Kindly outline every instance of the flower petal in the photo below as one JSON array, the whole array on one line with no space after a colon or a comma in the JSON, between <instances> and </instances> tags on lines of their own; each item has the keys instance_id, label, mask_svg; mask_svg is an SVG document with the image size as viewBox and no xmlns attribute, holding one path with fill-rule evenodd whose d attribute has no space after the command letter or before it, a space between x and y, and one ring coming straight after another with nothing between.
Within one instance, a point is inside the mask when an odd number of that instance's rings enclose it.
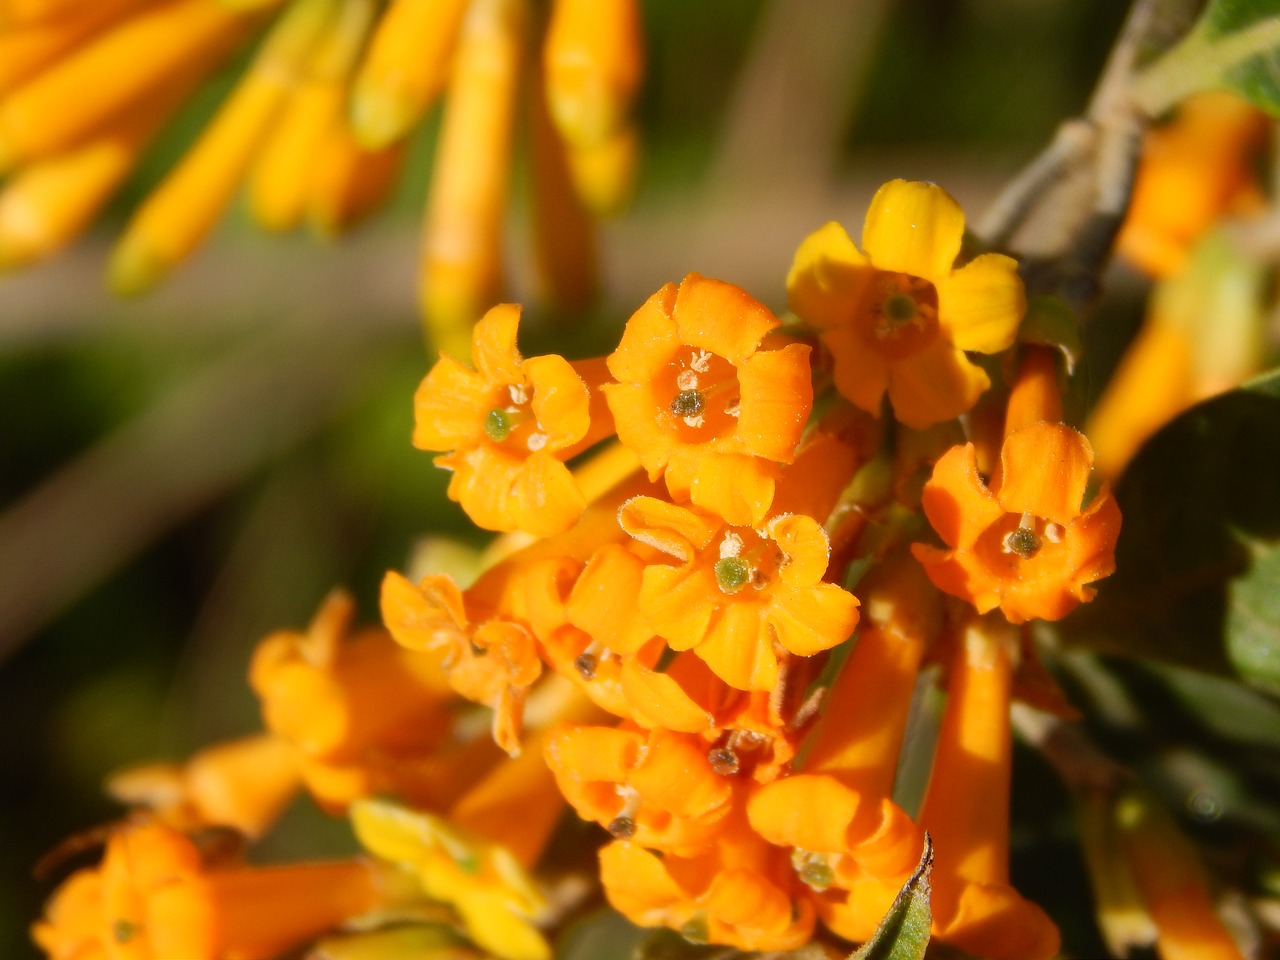
<instances>
[{"instance_id":1,"label":"flower petal","mask_svg":"<svg viewBox=\"0 0 1280 960\"><path fill-rule=\"evenodd\" d=\"M422 380L414 396L415 423L412 442L419 449L433 451L449 451L482 437L485 417L498 398L494 386L473 370L443 353L439 360Z\"/></svg>"},{"instance_id":2,"label":"flower petal","mask_svg":"<svg viewBox=\"0 0 1280 960\"><path fill-rule=\"evenodd\" d=\"M675 650L687 650L702 642L723 596L710 569L704 565L673 566L654 564L645 568L638 600L639 608L657 632Z\"/></svg>"},{"instance_id":3,"label":"flower petal","mask_svg":"<svg viewBox=\"0 0 1280 960\"><path fill-rule=\"evenodd\" d=\"M935 531L951 547L966 549L972 546L980 534L1004 515L1005 511L996 497L982 481L977 469L975 446L970 443L951 448L939 458L922 494L922 507Z\"/></svg>"},{"instance_id":4,"label":"flower petal","mask_svg":"<svg viewBox=\"0 0 1280 960\"><path fill-rule=\"evenodd\" d=\"M779 468L771 462L742 454L703 452L693 463L695 472L689 485L688 495L695 505L718 514L729 524L755 526L762 522L770 509Z\"/></svg>"},{"instance_id":5,"label":"flower petal","mask_svg":"<svg viewBox=\"0 0 1280 960\"><path fill-rule=\"evenodd\" d=\"M808 358L811 347L799 344L790 344L780 350L759 351L743 360L738 368L738 380L741 392L740 413L734 435L751 454L783 463L791 463L812 406L812 385Z\"/></svg>"},{"instance_id":6,"label":"flower petal","mask_svg":"<svg viewBox=\"0 0 1280 960\"><path fill-rule=\"evenodd\" d=\"M656 417L656 407L648 383L606 384L601 388L613 417L619 441L637 455L651 480L656 480L667 466L675 441L670 431L662 426Z\"/></svg>"},{"instance_id":7,"label":"flower petal","mask_svg":"<svg viewBox=\"0 0 1280 960\"><path fill-rule=\"evenodd\" d=\"M875 416L879 416L883 396L889 384L890 368L887 359L876 351L867 348L861 336L849 325L822 333L820 338L834 358L834 382L838 391L856 406Z\"/></svg>"},{"instance_id":8,"label":"flower petal","mask_svg":"<svg viewBox=\"0 0 1280 960\"><path fill-rule=\"evenodd\" d=\"M674 314L682 342L705 349L738 365L755 351L765 335L781 324L768 308L735 285L691 273L681 283L675 303Z\"/></svg>"},{"instance_id":9,"label":"flower petal","mask_svg":"<svg viewBox=\"0 0 1280 960\"><path fill-rule=\"evenodd\" d=\"M623 503L618 512L618 523L628 535L660 551L683 561L690 561L697 551L707 547L723 524L718 518L652 497L638 496Z\"/></svg>"},{"instance_id":10,"label":"flower petal","mask_svg":"<svg viewBox=\"0 0 1280 960\"><path fill-rule=\"evenodd\" d=\"M714 717L695 702L672 676L649 669L634 659L628 659L622 664L621 681L625 697L642 722L679 732L702 733L713 728Z\"/></svg>"},{"instance_id":11,"label":"flower petal","mask_svg":"<svg viewBox=\"0 0 1280 960\"><path fill-rule=\"evenodd\" d=\"M590 396L587 386L564 358L554 354L535 357L524 362L522 370L532 390L531 408L541 432L547 435L546 451L553 452L576 443L586 434L590 424Z\"/></svg>"},{"instance_id":12,"label":"flower petal","mask_svg":"<svg viewBox=\"0 0 1280 960\"><path fill-rule=\"evenodd\" d=\"M541 537L548 537L565 531L577 521L586 507L586 502L567 465L545 452L538 452L529 456L518 473L510 492L510 506L514 528Z\"/></svg>"},{"instance_id":13,"label":"flower petal","mask_svg":"<svg viewBox=\"0 0 1280 960\"><path fill-rule=\"evenodd\" d=\"M959 205L945 190L933 183L898 179L884 184L873 197L865 219L861 245L876 269L905 273L936 282L949 275L952 265L960 250L964 231L964 215Z\"/></svg>"},{"instance_id":14,"label":"flower petal","mask_svg":"<svg viewBox=\"0 0 1280 960\"><path fill-rule=\"evenodd\" d=\"M635 554L618 544L607 544L594 553L575 582L569 597L567 606L568 620L614 653L633 653L655 634L653 630L635 608L635 599L639 592L644 564Z\"/></svg>"},{"instance_id":15,"label":"flower petal","mask_svg":"<svg viewBox=\"0 0 1280 960\"><path fill-rule=\"evenodd\" d=\"M472 351L475 368L486 381L492 384L518 384L523 382L520 369L522 359L515 344L521 308L518 304L500 304L490 309L476 324L473 333Z\"/></svg>"},{"instance_id":16,"label":"flower petal","mask_svg":"<svg viewBox=\"0 0 1280 960\"><path fill-rule=\"evenodd\" d=\"M752 793L746 810L752 828L771 844L823 853L845 853L848 846L847 831L863 801L859 793L842 784L832 776L797 774L761 786Z\"/></svg>"},{"instance_id":17,"label":"flower petal","mask_svg":"<svg viewBox=\"0 0 1280 960\"><path fill-rule=\"evenodd\" d=\"M1081 514L1083 498L1093 465L1092 449L1084 435L1062 424L1037 422L1015 431L1006 438L1001 451L1001 481L995 492L1002 507L1011 513L1027 513L1065 526Z\"/></svg>"},{"instance_id":18,"label":"flower petal","mask_svg":"<svg viewBox=\"0 0 1280 960\"><path fill-rule=\"evenodd\" d=\"M939 304L938 311L939 321L955 346L961 349L986 353L997 353L1012 345L1026 309L1025 291L1014 259L1001 254L990 253L981 255L962 268L935 282Z\"/></svg>"},{"instance_id":19,"label":"flower petal","mask_svg":"<svg viewBox=\"0 0 1280 960\"><path fill-rule=\"evenodd\" d=\"M607 359L608 369L615 379L624 383L640 383L652 378L669 360L679 344L673 312L675 308L677 289L676 284L668 283L650 297L627 321L616 350ZM611 408L617 417L617 409L610 403Z\"/></svg>"},{"instance_id":20,"label":"flower petal","mask_svg":"<svg viewBox=\"0 0 1280 960\"><path fill-rule=\"evenodd\" d=\"M823 331L848 325L869 281L874 275L867 258L858 250L842 225L833 220L805 238L798 249L787 277L788 307L805 322Z\"/></svg>"},{"instance_id":21,"label":"flower petal","mask_svg":"<svg viewBox=\"0 0 1280 960\"><path fill-rule=\"evenodd\" d=\"M778 666L771 640L763 629L760 606L751 601L728 602L711 625L704 639L695 647L695 652L717 676L736 689L745 690L772 690L777 683Z\"/></svg>"},{"instance_id":22,"label":"flower petal","mask_svg":"<svg viewBox=\"0 0 1280 960\"><path fill-rule=\"evenodd\" d=\"M937 423L951 419L971 409L991 383L986 373L943 339L939 338L918 354L890 366L888 394L897 420L915 429L924 429Z\"/></svg>"},{"instance_id":23,"label":"flower petal","mask_svg":"<svg viewBox=\"0 0 1280 960\"><path fill-rule=\"evenodd\" d=\"M778 570L781 582L798 587L811 586L821 580L827 569L830 552L829 538L821 525L811 517L802 515L782 515L771 520L766 529L768 537L774 540L787 562Z\"/></svg>"},{"instance_id":24,"label":"flower petal","mask_svg":"<svg viewBox=\"0 0 1280 960\"><path fill-rule=\"evenodd\" d=\"M797 588L782 584L777 586L765 617L766 623L772 628L777 642L790 653L800 656L810 656L839 644L851 635L858 622L858 601L852 594L833 584L820 583L806 588Z\"/></svg>"}]
</instances>

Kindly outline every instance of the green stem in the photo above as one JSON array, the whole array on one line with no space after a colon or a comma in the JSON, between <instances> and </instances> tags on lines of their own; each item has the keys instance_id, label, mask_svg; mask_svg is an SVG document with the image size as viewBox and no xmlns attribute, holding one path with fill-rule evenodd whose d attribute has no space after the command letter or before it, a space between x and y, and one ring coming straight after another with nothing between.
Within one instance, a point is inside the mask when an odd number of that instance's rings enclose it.
<instances>
[{"instance_id":1,"label":"green stem","mask_svg":"<svg viewBox=\"0 0 1280 960\"><path fill-rule=\"evenodd\" d=\"M1130 90L1134 99L1148 115L1155 116L1161 114L1193 93L1222 86L1224 73L1258 55L1274 52L1280 47L1280 18L1269 17L1220 39L1207 39L1203 29L1195 29L1180 43L1138 74Z\"/></svg>"}]
</instances>

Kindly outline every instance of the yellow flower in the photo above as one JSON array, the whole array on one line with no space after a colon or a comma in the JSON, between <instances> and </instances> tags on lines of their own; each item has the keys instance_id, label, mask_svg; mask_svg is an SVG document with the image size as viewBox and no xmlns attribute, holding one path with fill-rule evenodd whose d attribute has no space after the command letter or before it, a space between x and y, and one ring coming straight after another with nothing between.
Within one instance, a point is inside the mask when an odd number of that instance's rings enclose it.
<instances>
[{"instance_id":1,"label":"yellow flower","mask_svg":"<svg viewBox=\"0 0 1280 960\"><path fill-rule=\"evenodd\" d=\"M923 428L968 411L990 384L985 372L965 357L965 352L998 353L1012 344L1025 309L1025 297L1014 259L998 254L983 254L956 270L964 229L963 212L943 189L930 183L895 180L879 188L867 212L860 251L838 223L830 222L802 242L788 277L789 306L801 319L815 327L835 358L835 384L843 395L867 412L878 413L886 391L896 418L914 428Z\"/></svg>"},{"instance_id":2,"label":"yellow flower","mask_svg":"<svg viewBox=\"0 0 1280 960\"><path fill-rule=\"evenodd\" d=\"M378 857L406 865L416 872L426 896L454 905L474 942L504 960L549 960L552 951L532 920L546 905L543 897L521 863L504 847L467 834L439 815L415 811L385 801L363 800L351 807L352 824L361 843Z\"/></svg>"},{"instance_id":3,"label":"yellow flower","mask_svg":"<svg viewBox=\"0 0 1280 960\"><path fill-rule=\"evenodd\" d=\"M807 345L791 344L775 350L761 349L764 338L780 324L767 308L733 285L690 273L679 286L667 284L629 318L617 350L608 358L608 368L618 383L603 386L621 441L637 453L652 481L663 475L672 497L718 512L732 523L751 524L762 521L772 501L778 464L791 463L812 404Z\"/></svg>"}]
</instances>

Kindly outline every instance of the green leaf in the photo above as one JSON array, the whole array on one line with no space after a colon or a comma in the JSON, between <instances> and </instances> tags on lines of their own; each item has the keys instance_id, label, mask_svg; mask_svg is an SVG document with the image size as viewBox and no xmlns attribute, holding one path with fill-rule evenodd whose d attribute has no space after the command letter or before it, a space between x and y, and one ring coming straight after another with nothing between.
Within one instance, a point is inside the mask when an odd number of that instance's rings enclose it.
<instances>
[{"instance_id":1,"label":"green leaf","mask_svg":"<svg viewBox=\"0 0 1280 960\"><path fill-rule=\"evenodd\" d=\"M1202 91L1225 88L1232 90L1273 115L1280 116L1280 0L1210 0L1195 25L1185 38L1139 74L1133 85L1135 100L1151 114L1159 114L1191 94Z\"/></svg>"},{"instance_id":2,"label":"green leaf","mask_svg":"<svg viewBox=\"0 0 1280 960\"><path fill-rule=\"evenodd\" d=\"M849 960L922 960L929 942L931 921L930 896L930 875L933 862L933 843L926 832L924 847L919 864L896 898L872 937L850 956Z\"/></svg>"},{"instance_id":3,"label":"green leaf","mask_svg":"<svg viewBox=\"0 0 1280 960\"><path fill-rule=\"evenodd\" d=\"M1167 425L1140 450L1115 492L1124 520L1116 554L1116 574L1099 584L1098 597L1059 625L1063 639L1103 652L1157 659L1220 673L1234 672L1263 689L1280 692L1280 603L1276 589L1280 576L1280 376L1278 369L1233 391L1197 405Z\"/></svg>"}]
</instances>

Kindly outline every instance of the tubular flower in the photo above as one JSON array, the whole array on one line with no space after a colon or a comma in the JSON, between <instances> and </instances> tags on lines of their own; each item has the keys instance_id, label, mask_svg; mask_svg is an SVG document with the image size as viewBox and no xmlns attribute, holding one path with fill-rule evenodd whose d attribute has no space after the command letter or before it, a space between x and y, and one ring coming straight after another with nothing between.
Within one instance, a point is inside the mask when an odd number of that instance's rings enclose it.
<instances>
[{"instance_id":1,"label":"tubular flower","mask_svg":"<svg viewBox=\"0 0 1280 960\"><path fill-rule=\"evenodd\" d=\"M33 937L53 960L92 958L135 960L158 957L198 960L252 960L290 951L338 925L388 903L386 880L371 863L355 860L262 867L204 864L196 844L174 829L156 822L127 823L112 832L100 867L75 872L52 897L45 920L34 925Z\"/></svg>"},{"instance_id":2,"label":"tubular flower","mask_svg":"<svg viewBox=\"0 0 1280 960\"><path fill-rule=\"evenodd\" d=\"M633 922L645 926L669 926L691 941L733 945L744 950L781 951L796 949L810 938L814 922L813 907L804 900L793 900L794 886L784 852L764 842L737 822L723 836L696 857L660 856L632 841L616 841L602 848L600 855L601 880L610 903Z\"/></svg>"},{"instance_id":3,"label":"tubular flower","mask_svg":"<svg viewBox=\"0 0 1280 960\"><path fill-rule=\"evenodd\" d=\"M762 340L780 324L769 310L733 285L690 273L679 286L667 284L629 318L616 351L608 359L608 369L617 382L603 387L621 441L636 452L652 481L663 475L672 497L718 512L732 523L757 524L765 517L773 497L778 464L791 463L812 404L807 345L791 344L776 350L761 349Z\"/></svg>"},{"instance_id":4,"label":"tubular flower","mask_svg":"<svg viewBox=\"0 0 1280 960\"><path fill-rule=\"evenodd\" d=\"M566 292L556 275L585 275L566 295L574 306L595 286L589 211L606 212L627 194L633 163L591 164L591 158L620 143L635 146L631 107L643 70L643 44L636 0L557 3L548 18L534 18L526 0L316 0L99 0L93 3L44 3L0 21L0 172L16 174L0 191L0 264L21 265L54 253L82 231L133 169L152 135L219 63L269 21L256 55L211 123L133 218L112 260L109 279L120 293L140 292L158 281L198 245L246 179L254 217L269 230L290 229L307 219L323 233L346 227L375 208L393 186L406 141L443 93L447 101L426 218L421 300L440 345L463 349L471 320L496 299L510 164L523 86L552 105L540 152L563 172L557 203L536 202L538 240L553 296ZM542 30L543 58L524 55L534 27ZM580 221L581 230L565 231L547 219Z\"/></svg>"},{"instance_id":5,"label":"tubular flower","mask_svg":"<svg viewBox=\"0 0 1280 960\"><path fill-rule=\"evenodd\" d=\"M1058 620L1095 593L1088 585L1114 570L1114 548L1120 525L1119 509L1105 484L1086 507L1083 503L1094 459L1085 437L1065 425L1038 422L1014 431L1004 441L998 478L988 486L978 474L973 444L952 448L938 461L922 495L924 512L950 550L916 543L912 549L935 586L968 601L984 613L998 606L1012 623L1032 619Z\"/></svg>"},{"instance_id":6,"label":"tubular flower","mask_svg":"<svg viewBox=\"0 0 1280 960\"><path fill-rule=\"evenodd\" d=\"M719 831L733 799L731 785L713 769L704 746L694 736L657 729L649 732L589 726L559 727L547 743L546 757L562 793L583 819L595 820L616 838L630 840L643 846L686 855L694 855Z\"/></svg>"},{"instance_id":7,"label":"tubular flower","mask_svg":"<svg viewBox=\"0 0 1280 960\"><path fill-rule=\"evenodd\" d=\"M475 370L445 354L427 375L416 393L414 443L419 449L449 452L435 459L437 465L454 472L447 492L478 526L501 531L523 530L538 536L548 536L571 527L587 504L563 460L592 442L590 390L568 362L556 354L524 359L515 346L520 307L506 303L489 310L475 326L472 342Z\"/></svg>"},{"instance_id":8,"label":"tubular flower","mask_svg":"<svg viewBox=\"0 0 1280 960\"><path fill-rule=\"evenodd\" d=\"M822 582L830 552L825 531L812 517L780 514L758 529L727 524L720 517L641 496L622 505L618 521L630 536L677 559L680 564L652 563L642 573L637 603L640 613L674 651L692 650L727 684L741 690L771 690L778 684L779 652L806 657L835 646L851 634L858 621L856 597L836 585Z\"/></svg>"},{"instance_id":9,"label":"tubular flower","mask_svg":"<svg viewBox=\"0 0 1280 960\"><path fill-rule=\"evenodd\" d=\"M998 353L1012 344L1025 309L1025 297L1014 259L1000 254L982 254L958 269L954 268L964 233L964 213L946 191L931 183L894 180L880 187L867 210L860 251L839 223L830 222L802 242L787 278L789 306L801 319L815 327L835 360L835 383L840 392L861 409L878 414L886 391L897 419L918 430L969 411L991 382L985 372L965 357L965 352Z\"/></svg>"}]
</instances>

